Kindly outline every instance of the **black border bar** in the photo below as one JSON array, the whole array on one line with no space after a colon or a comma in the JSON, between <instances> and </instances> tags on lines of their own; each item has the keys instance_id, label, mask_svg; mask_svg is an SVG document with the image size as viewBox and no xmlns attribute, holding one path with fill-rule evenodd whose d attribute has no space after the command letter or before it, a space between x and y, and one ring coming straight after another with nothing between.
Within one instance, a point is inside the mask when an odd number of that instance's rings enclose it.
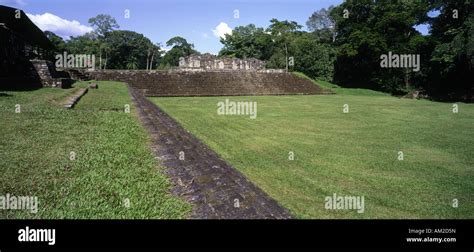
<instances>
[{"instance_id":1,"label":"black border bar","mask_svg":"<svg viewBox=\"0 0 474 252\"><path fill-rule=\"evenodd\" d=\"M466 251L474 251L474 220L0 220L0 251L5 252L17 249L40 248L46 249L77 248L225 248L377 248L410 249L426 248L449 250L466 249ZM47 242L18 242L18 230L26 227L38 229L55 229L55 245L47 245ZM426 236L437 237L456 237L456 242L439 243L429 242L408 243L406 237L418 237L425 238ZM408 229L433 230L431 234L410 234ZM443 230L455 230L455 233L434 233L434 229Z\"/></svg>"}]
</instances>

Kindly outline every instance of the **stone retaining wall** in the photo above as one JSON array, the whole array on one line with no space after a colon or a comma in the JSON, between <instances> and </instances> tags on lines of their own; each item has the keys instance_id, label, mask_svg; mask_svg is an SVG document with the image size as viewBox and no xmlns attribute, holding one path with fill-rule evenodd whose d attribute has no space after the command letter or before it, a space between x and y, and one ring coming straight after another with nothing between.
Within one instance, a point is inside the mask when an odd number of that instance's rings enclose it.
<instances>
[{"instance_id":1,"label":"stone retaining wall","mask_svg":"<svg viewBox=\"0 0 474 252\"><path fill-rule=\"evenodd\" d=\"M108 80L125 82L136 88L141 90L146 96L210 96L243 95L273 95L296 94L322 94L327 92L309 80L286 72L250 71L157 71L110 70L99 70L87 72L92 79L99 80Z\"/></svg>"}]
</instances>

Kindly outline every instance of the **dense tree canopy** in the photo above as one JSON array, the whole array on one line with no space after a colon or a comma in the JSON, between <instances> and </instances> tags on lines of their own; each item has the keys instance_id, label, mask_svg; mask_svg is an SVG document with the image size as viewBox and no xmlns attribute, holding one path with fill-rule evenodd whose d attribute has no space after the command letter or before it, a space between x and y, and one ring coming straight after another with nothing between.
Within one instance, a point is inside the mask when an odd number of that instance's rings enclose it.
<instances>
[{"instance_id":1,"label":"dense tree canopy","mask_svg":"<svg viewBox=\"0 0 474 252\"><path fill-rule=\"evenodd\" d=\"M311 77L327 81L331 81L334 74L334 68L333 66L336 54L334 49L331 45L324 43L320 43L314 34L307 33L303 33L292 41L290 45L291 50L291 54L294 59L294 65L293 69L304 73Z\"/></svg>"},{"instance_id":2,"label":"dense tree canopy","mask_svg":"<svg viewBox=\"0 0 474 252\"><path fill-rule=\"evenodd\" d=\"M446 94L455 96L463 96L470 92L472 96L473 79L472 81L474 61L474 18L473 5L466 1L442 1L436 0L432 2L431 8L440 12L439 16L431 20L432 31L430 37L435 45L431 55L430 63L429 80L430 88L438 94Z\"/></svg>"},{"instance_id":3,"label":"dense tree canopy","mask_svg":"<svg viewBox=\"0 0 474 252\"><path fill-rule=\"evenodd\" d=\"M241 58L257 58L263 60L268 60L272 56L274 48L271 35L265 32L264 28L256 27L253 23L245 26L238 26L233 30L232 35L226 34L225 38L221 38L221 42L224 46L218 54L222 56L227 56Z\"/></svg>"},{"instance_id":4,"label":"dense tree canopy","mask_svg":"<svg viewBox=\"0 0 474 252\"><path fill-rule=\"evenodd\" d=\"M147 38L143 35L132 31L118 30L109 33L106 40L109 45L110 51L110 68L121 69L126 69L130 68L137 69L146 69L147 64L148 54L149 47L153 46L153 43Z\"/></svg>"},{"instance_id":5,"label":"dense tree canopy","mask_svg":"<svg viewBox=\"0 0 474 252\"><path fill-rule=\"evenodd\" d=\"M242 58L253 57L267 61L268 68L285 68L287 62L294 60L294 65L288 69L303 72L312 77L333 81L343 86L369 88L398 94L418 90L423 90L435 97L439 95L456 97L472 95L472 70L474 63L474 15L470 1L425 0L402 1L380 0L348 0L339 5L315 11L306 22L309 32L302 31L296 22L272 20L269 27L265 29L256 27L252 24L236 27L231 34L220 40L224 46L219 54ZM390 54L395 54L401 57L413 57L412 66L382 67L381 58ZM415 27L420 24L431 25L430 34L426 35L420 34ZM439 15L431 16L427 14L438 11Z\"/></svg>"},{"instance_id":6,"label":"dense tree canopy","mask_svg":"<svg viewBox=\"0 0 474 252\"><path fill-rule=\"evenodd\" d=\"M372 88L396 93L406 91L411 88L412 80L418 76L411 69L395 68L380 68L380 56L392 52L398 54L418 54L426 39L413 27L421 22L421 18L428 10L427 4L422 1L381 1L361 0L359 1L347 1L332 10L331 15L336 22L336 38L335 43L337 50L337 58L335 66L335 81L341 85ZM427 54L420 57L425 59ZM344 12L349 15L344 16Z\"/></svg>"},{"instance_id":7,"label":"dense tree canopy","mask_svg":"<svg viewBox=\"0 0 474 252\"><path fill-rule=\"evenodd\" d=\"M158 65L160 58L160 46L153 43L143 35L133 31L115 30L119 27L114 18L108 15L101 14L88 20L95 30L81 36L73 37L66 41L51 32L47 31L45 33L55 46L54 54L61 54L65 51L70 54L92 54L98 56L96 60L97 68L105 69L109 68L116 69L152 69Z\"/></svg>"},{"instance_id":8,"label":"dense tree canopy","mask_svg":"<svg viewBox=\"0 0 474 252\"><path fill-rule=\"evenodd\" d=\"M268 28L257 27L252 24L236 27L231 34L227 34L221 41L224 46L219 53L220 56L228 56L240 58L255 58L266 61L267 68L273 68L284 69L288 66L289 70L301 71L312 77L318 77L325 80L332 80L335 53L334 49L330 46L321 42L318 35L301 31L302 26L293 21L280 21L276 19L272 19Z\"/></svg>"},{"instance_id":9,"label":"dense tree canopy","mask_svg":"<svg viewBox=\"0 0 474 252\"><path fill-rule=\"evenodd\" d=\"M359 1L346 1L331 11L331 17L335 20L337 57L335 65L335 72L334 81L344 86L365 87L396 93L408 92L413 89L422 89L435 96L441 94L445 96L451 93L467 93L472 92L472 84L469 84L469 79L472 75L473 27L473 18L472 5L467 1L453 1L441 0L423 1L419 0L409 1L381 1L361 0ZM420 55L420 71L415 71L411 68L380 68L380 56L389 52L408 55ZM430 34L423 36L413 27L420 24L431 24ZM434 11L439 11L439 15L431 17L427 14Z\"/></svg>"}]
</instances>

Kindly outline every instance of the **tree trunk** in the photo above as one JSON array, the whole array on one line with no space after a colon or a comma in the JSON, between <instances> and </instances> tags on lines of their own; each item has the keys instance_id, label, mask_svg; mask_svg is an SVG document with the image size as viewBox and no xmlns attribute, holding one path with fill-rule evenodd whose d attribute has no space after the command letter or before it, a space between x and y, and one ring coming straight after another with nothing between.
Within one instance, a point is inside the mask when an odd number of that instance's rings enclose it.
<instances>
[{"instance_id":1,"label":"tree trunk","mask_svg":"<svg viewBox=\"0 0 474 252\"><path fill-rule=\"evenodd\" d=\"M106 59L105 57L104 69L105 71L107 64L108 58L108 54L109 53L105 52L105 55Z\"/></svg>"},{"instance_id":2,"label":"tree trunk","mask_svg":"<svg viewBox=\"0 0 474 252\"><path fill-rule=\"evenodd\" d=\"M148 49L147 53L147 57L146 62L147 60L146 65L146 70L149 70L149 64L150 54L150 50Z\"/></svg>"},{"instance_id":3,"label":"tree trunk","mask_svg":"<svg viewBox=\"0 0 474 252\"><path fill-rule=\"evenodd\" d=\"M410 89L410 71L407 67L405 73L405 87L407 91Z\"/></svg>"},{"instance_id":4,"label":"tree trunk","mask_svg":"<svg viewBox=\"0 0 474 252\"><path fill-rule=\"evenodd\" d=\"M99 64L99 69L102 69L102 50L100 49Z\"/></svg>"},{"instance_id":5,"label":"tree trunk","mask_svg":"<svg viewBox=\"0 0 474 252\"><path fill-rule=\"evenodd\" d=\"M150 65L150 69L148 70L152 70L153 68L152 69L153 65L153 61L155 52L154 51L151 57Z\"/></svg>"},{"instance_id":6,"label":"tree trunk","mask_svg":"<svg viewBox=\"0 0 474 252\"><path fill-rule=\"evenodd\" d=\"M285 53L286 61L285 59L286 67L286 72L288 72L288 54L287 45L285 42Z\"/></svg>"}]
</instances>

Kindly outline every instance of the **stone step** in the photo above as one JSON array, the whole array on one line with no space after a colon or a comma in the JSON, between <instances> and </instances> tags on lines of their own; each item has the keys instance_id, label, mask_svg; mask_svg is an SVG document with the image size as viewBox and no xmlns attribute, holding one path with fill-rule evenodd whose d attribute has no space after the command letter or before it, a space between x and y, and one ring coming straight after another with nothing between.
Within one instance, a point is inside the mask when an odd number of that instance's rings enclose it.
<instances>
[{"instance_id":1,"label":"stone step","mask_svg":"<svg viewBox=\"0 0 474 252\"><path fill-rule=\"evenodd\" d=\"M116 70L114 71L96 71L91 73L91 77L98 80L110 80L123 81L128 83L134 87L144 91L147 95L154 96L187 96L210 95L271 95L294 94L316 94L329 93L307 79L296 76L290 73L276 73L236 71L216 72L175 72L157 71L153 72L139 71L126 71Z\"/></svg>"}]
</instances>

